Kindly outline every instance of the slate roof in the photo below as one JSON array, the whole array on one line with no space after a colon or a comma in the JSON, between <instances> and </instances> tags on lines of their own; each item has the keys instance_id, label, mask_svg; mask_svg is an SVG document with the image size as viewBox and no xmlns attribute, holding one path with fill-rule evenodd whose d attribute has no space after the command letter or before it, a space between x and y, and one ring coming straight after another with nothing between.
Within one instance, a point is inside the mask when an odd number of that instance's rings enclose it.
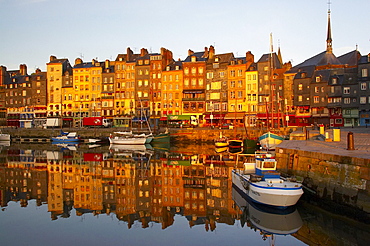
<instances>
[{"instance_id":1,"label":"slate roof","mask_svg":"<svg viewBox=\"0 0 370 246\"><path fill-rule=\"evenodd\" d=\"M202 51L204 52L196 52L186 58L183 62L191 62L191 58L192 56L196 56L198 62L199 61L207 61L207 59L208 58L204 57L204 53L206 52Z\"/></svg>"},{"instance_id":2,"label":"slate roof","mask_svg":"<svg viewBox=\"0 0 370 246\"><path fill-rule=\"evenodd\" d=\"M361 56L361 58L359 60L359 64L363 64L370 63L370 60L368 55L364 55L366 56Z\"/></svg>"},{"instance_id":3,"label":"slate roof","mask_svg":"<svg viewBox=\"0 0 370 246\"><path fill-rule=\"evenodd\" d=\"M278 57L275 52L273 53L272 54L274 67L278 69L281 68L282 68L280 61ZM257 63L269 62L271 54L270 53L268 54L263 54L259 60L258 59Z\"/></svg>"},{"instance_id":4,"label":"slate roof","mask_svg":"<svg viewBox=\"0 0 370 246\"><path fill-rule=\"evenodd\" d=\"M52 61L51 61L48 63L47 64L57 63L61 63L68 62L68 59L67 58L63 58L61 59L56 59Z\"/></svg>"},{"instance_id":5,"label":"slate roof","mask_svg":"<svg viewBox=\"0 0 370 246\"><path fill-rule=\"evenodd\" d=\"M361 54L356 50L355 50L348 53L338 57L338 60L343 64L345 64L349 66L354 66L358 65L358 63L361 57Z\"/></svg>"}]
</instances>

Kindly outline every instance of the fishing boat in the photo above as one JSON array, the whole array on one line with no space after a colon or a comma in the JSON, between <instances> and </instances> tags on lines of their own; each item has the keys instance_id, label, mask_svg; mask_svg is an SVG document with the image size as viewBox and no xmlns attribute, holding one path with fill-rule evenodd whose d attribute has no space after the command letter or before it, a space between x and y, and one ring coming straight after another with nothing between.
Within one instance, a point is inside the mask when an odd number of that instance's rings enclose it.
<instances>
[{"instance_id":1,"label":"fishing boat","mask_svg":"<svg viewBox=\"0 0 370 246\"><path fill-rule=\"evenodd\" d=\"M138 135L134 134L131 133L133 132L114 132L114 133L110 135L109 140L110 144L129 145L144 145L146 141L146 137L145 134Z\"/></svg>"},{"instance_id":2,"label":"fishing boat","mask_svg":"<svg viewBox=\"0 0 370 246\"><path fill-rule=\"evenodd\" d=\"M244 170L236 169L232 170L232 177L233 187L246 196L247 196L255 202L258 203L279 208L286 208L295 205L303 194L302 184L297 182L293 179L288 179L282 178L276 170L277 161L275 159L270 153L263 151L255 152L255 162L244 162Z\"/></svg>"},{"instance_id":3,"label":"fishing boat","mask_svg":"<svg viewBox=\"0 0 370 246\"><path fill-rule=\"evenodd\" d=\"M62 130L61 129L61 134L55 137L52 137L51 139L53 143L76 143L81 141L81 139L79 135L78 136L76 132L65 132Z\"/></svg>"},{"instance_id":4,"label":"fishing boat","mask_svg":"<svg viewBox=\"0 0 370 246\"><path fill-rule=\"evenodd\" d=\"M259 137L259 140L258 138L261 148L263 148L265 150L275 150L276 146L280 144L284 139L283 137L269 131Z\"/></svg>"}]
</instances>

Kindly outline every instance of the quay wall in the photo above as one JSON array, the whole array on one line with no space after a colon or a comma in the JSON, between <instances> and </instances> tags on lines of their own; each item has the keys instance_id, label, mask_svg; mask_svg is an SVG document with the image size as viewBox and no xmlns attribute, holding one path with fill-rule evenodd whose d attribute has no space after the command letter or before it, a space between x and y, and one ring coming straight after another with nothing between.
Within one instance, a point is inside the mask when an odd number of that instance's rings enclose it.
<instances>
[{"instance_id":1,"label":"quay wall","mask_svg":"<svg viewBox=\"0 0 370 246\"><path fill-rule=\"evenodd\" d=\"M368 158L346 155L345 151L338 150L328 151L333 153L305 150L302 144L306 141L297 141L297 145L293 148L289 148L279 145L276 151L276 155L279 170L288 174L298 176L303 178L303 183L306 188L306 193L313 199L318 199L319 203L326 204L330 210L344 210L348 211L359 220L366 220L370 224L370 154ZM301 142L300 146L298 142Z\"/></svg>"}]
</instances>

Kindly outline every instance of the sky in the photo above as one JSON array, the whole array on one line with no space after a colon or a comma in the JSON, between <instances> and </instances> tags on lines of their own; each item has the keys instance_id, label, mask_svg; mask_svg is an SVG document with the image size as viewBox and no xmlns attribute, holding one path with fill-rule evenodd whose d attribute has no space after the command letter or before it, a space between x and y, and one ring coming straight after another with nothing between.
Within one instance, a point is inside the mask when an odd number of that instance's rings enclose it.
<instances>
[{"instance_id":1,"label":"sky","mask_svg":"<svg viewBox=\"0 0 370 246\"><path fill-rule=\"evenodd\" d=\"M195 52L203 51L205 47L214 46L216 54L233 52L235 57L244 57L246 52L251 51L257 61L262 55L270 52L270 34L272 34L274 51L280 47L284 63L290 61L294 66L313 56L325 51L327 34L328 0L171 0L4 0L0 0L0 65L6 66L8 70L19 69L19 64L27 64L29 74L39 68L44 71L51 55L61 58L68 58L73 66L76 58L82 58L86 63L96 58L100 61L116 59L117 55L126 53L127 46L131 48L135 53L139 53L142 47L153 53L159 53L161 46L172 51L174 60L186 59L189 48ZM337 57L356 49L356 44L362 56L370 53L370 16L368 12L370 8L370 0L330 0L333 52Z\"/></svg>"}]
</instances>

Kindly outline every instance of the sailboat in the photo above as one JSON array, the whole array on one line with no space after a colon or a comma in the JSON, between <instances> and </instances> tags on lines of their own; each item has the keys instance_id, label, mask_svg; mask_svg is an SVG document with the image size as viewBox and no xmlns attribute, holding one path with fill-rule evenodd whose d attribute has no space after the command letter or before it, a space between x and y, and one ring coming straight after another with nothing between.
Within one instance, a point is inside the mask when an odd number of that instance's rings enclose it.
<instances>
[{"instance_id":1,"label":"sailboat","mask_svg":"<svg viewBox=\"0 0 370 246\"><path fill-rule=\"evenodd\" d=\"M274 117L274 113L272 109L273 107L271 107L271 110L268 110L268 103L272 104L270 105L272 106L273 100L269 100L267 102L267 97L266 100L266 104L267 124L267 132L261 135L258 139L262 149L269 150L275 150L276 146L280 144L284 139L283 137L277 134L270 131L269 122L269 113L271 113L271 116ZM270 77L269 81L270 83L269 88L271 88L271 84L273 77L273 71L274 67L273 62L273 51L272 38L272 34L270 34L270 42L271 48L269 58L269 73L270 73L269 77ZM270 90L269 97L271 99L271 92ZM273 117L272 119L272 126L273 124Z\"/></svg>"}]
</instances>

